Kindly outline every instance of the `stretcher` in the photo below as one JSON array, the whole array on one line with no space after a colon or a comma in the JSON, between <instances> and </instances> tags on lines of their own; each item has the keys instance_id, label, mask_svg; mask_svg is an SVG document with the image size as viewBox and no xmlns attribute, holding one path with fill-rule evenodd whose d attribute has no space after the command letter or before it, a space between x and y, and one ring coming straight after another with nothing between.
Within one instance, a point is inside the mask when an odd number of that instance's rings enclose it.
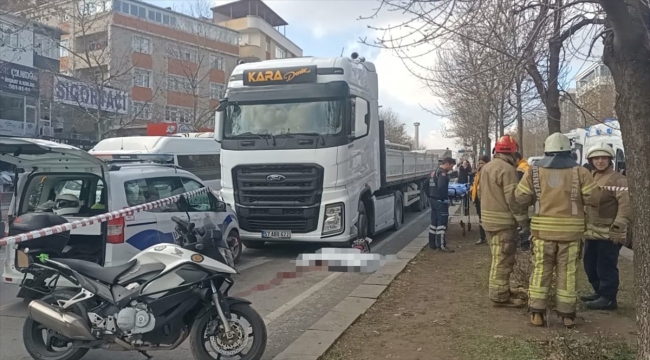
<instances>
[{"instance_id":1,"label":"stretcher","mask_svg":"<svg viewBox=\"0 0 650 360\"><path fill-rule=\"evenodd\" d=\"M448 187L448 193L450 200L450 206L454 204L456 201L460 202L461 207L460 220L459 222L462 229L463 236L465 236L467 231L471 231L470 204L470 185L468 184L450 183ZM464 216L467 223L462 220ZM450 217L452 216L450 213Z\"/></svg>"}]
</instances>

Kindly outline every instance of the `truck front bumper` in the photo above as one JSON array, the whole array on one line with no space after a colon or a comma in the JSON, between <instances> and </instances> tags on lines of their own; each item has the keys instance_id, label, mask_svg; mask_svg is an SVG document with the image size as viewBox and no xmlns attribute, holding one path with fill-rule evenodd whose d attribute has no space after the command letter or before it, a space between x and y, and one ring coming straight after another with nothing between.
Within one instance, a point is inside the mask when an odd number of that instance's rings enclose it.
<instances>
[{"instance_id":1,"label":"truck front bumper","mask_svg":"<svg viewBox=\"0 0 650 360\"><path fill-rule=\"evenodd\" d=\"M323 189L323 191L319 208L316 230L305 233L300 233L292 232L291 238L287 239L267 238L262 237L262 232L253 232L240 229L240 236L242 240L247 241L289 242L319 242L344 243L356 238L357 234L355 223L356 214L350 214L349 207L350 200L347 189L343 188ZM341 223L341 230L328 234L323 235L323 229L326 218L326 211L336 205L342 206Z\"/></svg>"}]
</instances>

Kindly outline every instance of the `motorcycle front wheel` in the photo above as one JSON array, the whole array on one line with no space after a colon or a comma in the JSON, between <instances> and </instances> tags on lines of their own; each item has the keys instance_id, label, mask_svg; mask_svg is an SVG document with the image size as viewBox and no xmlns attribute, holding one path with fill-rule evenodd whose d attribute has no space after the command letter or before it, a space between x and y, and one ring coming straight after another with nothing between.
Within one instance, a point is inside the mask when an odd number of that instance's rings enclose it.
<instances>
[{"instance_id":1,"label":"motorcycle front wheel","mask_svg":"<svg viewBox=\"0 0 650 360\"><path fill-rule=\"evenodd\" d=\"M230 306L231 319L230 323L232 334L230 339L225 332L216 311L210 312L196 321L193 325L190 336L190 347L195 360L233 359L244 360L258 360L262 358L266 347L267 339L267 328L262 318L249 304L238 303Z\"/></svg>"}]
</instances>

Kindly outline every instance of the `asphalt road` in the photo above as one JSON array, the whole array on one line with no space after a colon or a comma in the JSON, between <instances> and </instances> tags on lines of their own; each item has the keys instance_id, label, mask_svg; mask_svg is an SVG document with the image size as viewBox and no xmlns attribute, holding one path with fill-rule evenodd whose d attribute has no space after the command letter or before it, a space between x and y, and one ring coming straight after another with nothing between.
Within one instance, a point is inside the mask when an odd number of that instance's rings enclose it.
<instances>
[{"instance_id":1,"label":"asphalt road","mask_svg":"<svg viewBox=\"0 0 650 360\"><path fill-rule=\"evenodd\" d=\"M254 307L267 321L268 339L264 360L269 360L282 351L312 325L364 281L368 275L356 273L343 273L311 272L299 278L286 280L277 286L265 291L258 292L246 297L252 302ZM235 278L236 283L231 294L250 289L254 285L270 282L278 272L293 271L295 267L291 260L295 260L300 253L313 253L320 247L290 244L274 244L259 250L245 249L238 267L242 274ZM15 297L17 290L15 286L0 284L0 360L30 359L22 343L22 326L26 315L24 303ZM426 229L429 223L429 210L421 213L406 213L405 223L399 231L388 231L378 236L373 240L372 247L373 252L385 255L395 254ZM130 352L112 352L97 350L88 353L83 360L114 360L117 355L122 360L140 360L145 359L141 354ZM187 341L177 349L173 351L150 352L156 360L179 360L192 359Z\"/></svg>"}]
</instances>

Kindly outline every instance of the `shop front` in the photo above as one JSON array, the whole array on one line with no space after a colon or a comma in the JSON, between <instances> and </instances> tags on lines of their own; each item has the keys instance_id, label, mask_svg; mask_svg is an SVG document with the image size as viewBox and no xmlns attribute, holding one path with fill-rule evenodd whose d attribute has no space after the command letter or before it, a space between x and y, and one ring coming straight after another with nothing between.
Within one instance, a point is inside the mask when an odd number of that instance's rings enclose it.
<instances>
[{"instance_id":1,"label":"shop front","mask_svg":"<svg viewBox=\"0 0 650 360\"><path fill-rule=\"evenodd\" d=\"M39 69L8 62L0 62L0 136L29 137L35 137L38 133L38 125L39 83L40 73Z\"/></svg>"}]
</instances>

